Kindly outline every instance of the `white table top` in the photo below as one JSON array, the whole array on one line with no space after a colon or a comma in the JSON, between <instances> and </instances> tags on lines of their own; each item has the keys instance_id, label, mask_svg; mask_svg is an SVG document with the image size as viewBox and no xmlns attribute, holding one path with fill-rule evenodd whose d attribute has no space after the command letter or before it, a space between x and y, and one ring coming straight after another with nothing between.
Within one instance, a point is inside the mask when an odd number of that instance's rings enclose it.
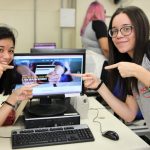
<instances>
[{"instance_id":1,"label":"white table top","mask_svg":"<svg viewBox=\"0 0 150 150\"><path fill-rule=\"evenodd\" d=\"M106 109L98 102L93 98L91 96L89 99L90 108L94 108L96 110L90 109L89 110L88 115L88 119L83 119L81 120L81 124L88 124L95 138L95 141L93 142L78 143L72 144L57 145L51 146L38 147L32 148L28 148L28 150L32 149L33 150L37 150L38 148L41 150L76 150L80 149L87 150L143 150L150 149L149 145L146 143L125 125L119 120L115 117ZM115 130L118 134L120 139L117 141L113 141L102 136L100 131L100 127L99 123L97 123L93 122L93 118L96 116L97 112L96 108L100 109L99 110L99 117L97 120L101 122L102 127L102 131L111 130ZM0 138L0 146L2 150L5 149L9 150L12 149L11 146L11 139L9 138ZM0 136L10 136L11 130L15 128L20 128L20 126L15 125L17 126L0 127Z\"/></svg>"}]
</instances>

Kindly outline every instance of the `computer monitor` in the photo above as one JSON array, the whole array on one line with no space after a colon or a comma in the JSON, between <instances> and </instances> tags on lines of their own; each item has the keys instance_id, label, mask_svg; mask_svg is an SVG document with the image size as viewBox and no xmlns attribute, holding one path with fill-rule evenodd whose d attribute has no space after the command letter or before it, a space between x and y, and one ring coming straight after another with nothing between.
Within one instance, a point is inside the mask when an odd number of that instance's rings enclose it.
<instances>
[{"instance_id":1,"label":"computer monitor","mask_svg":"<svg viewBox=\"0 0 150 150\"><path fill-rule=\"evenodd\" d=\"M63 100L68 97L76 96L84 93L83 83L82 79L77 77L71 76L71 73L84 73L85 71L85 51L86 50L83 49L79 50L70 50L60 51L58 52L54 51L50 53L23 53L19 53L15 54L14 59L14 65L18 73L21 77L21 79L20 84L16 84L16 88L22 86L22 84L26 84L34 82L38 82L38 86L34 87L33 90L33 98L37 98L40 99L40 103L31 106L28 111L32 114L38 116L50 116L63 114L66 110L66 106L64 105L57 104L51 103L52 100L59 99Z\"/></svg>"},{"instance_id":2,"label":"computer monitor","mask_svg":"<svg viewBox=\"0 0 150 150\"><path fill-rule=\"evenodd\" d=\"M74 48L76 49L70 48L66 49L68 48L59 48L61 49L57 48L52 49L50 48L43 48L45 47L41 48L34 48L36 47L30 49L30 53L35 54L40 54L47 53L45 54L54 53L69 53L67 52L74 54L72 53L77 53L75 54L80 53L86 53L85 49L78 49Z\"/></svg>"},{"instance_id":3,"label":"computer monitor","mask_svg":"<svg viewBox=\"0 0 150 150\"><path fill-rule=\"evenodd\" d=\"M55 49L56 47L56 43L34 43L34 48L39 49Z\"/></svg>"}]
</instances>

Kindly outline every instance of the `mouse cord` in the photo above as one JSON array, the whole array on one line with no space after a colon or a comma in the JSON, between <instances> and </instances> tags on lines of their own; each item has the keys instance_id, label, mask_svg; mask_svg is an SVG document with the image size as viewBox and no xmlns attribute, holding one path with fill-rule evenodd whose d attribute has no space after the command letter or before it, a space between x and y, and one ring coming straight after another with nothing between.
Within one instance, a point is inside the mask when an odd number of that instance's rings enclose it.
<instances>
[{"instance_id":1,"label":"mouse cord","mask_svg":"<svg viewBox=\"0 0 150 150\"><path fill-rule=\"evenodd\" d=\"M97 111L96 115L93 119L93 122L98 123L100 127L100 133L103 134L102 130L102 126L101 122L96 120L97 118L104 119L106 117L99 117L99 109L104 109L102 108L90 108L90 110L96 110Z\"/></svg>"}]
</instances>

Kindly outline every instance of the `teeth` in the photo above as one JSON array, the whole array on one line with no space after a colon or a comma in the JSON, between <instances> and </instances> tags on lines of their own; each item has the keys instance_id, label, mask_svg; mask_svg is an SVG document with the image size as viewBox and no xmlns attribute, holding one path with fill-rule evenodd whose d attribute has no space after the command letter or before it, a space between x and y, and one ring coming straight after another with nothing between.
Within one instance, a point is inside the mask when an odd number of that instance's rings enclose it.
<instances>
[{"instance_id":1,"label":"teeth","mask_svg":"<svg viewBox=\"0 0 150 150\"><path fill-rule=\"evenodd\" d=\"M1 64L3 64L7 65L9 63L5 62L1 62Z\"/></svg>"}]
</instances>

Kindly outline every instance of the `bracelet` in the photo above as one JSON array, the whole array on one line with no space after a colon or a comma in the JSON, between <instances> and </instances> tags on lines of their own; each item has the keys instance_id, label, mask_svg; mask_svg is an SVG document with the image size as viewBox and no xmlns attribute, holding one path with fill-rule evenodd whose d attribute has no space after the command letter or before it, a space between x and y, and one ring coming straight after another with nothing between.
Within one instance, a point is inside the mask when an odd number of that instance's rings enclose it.
<instances>
[{"instance_id":1,"label":"bracelet","mask_svg":"<svg viewBox=\"0 0 150 150\"><path fill-rule=\"evenodd\" d=\"M1 103L3 104L1 105L6 104L10 106L14 109L15 109L15 105L12 104L6 101L4 101Z\"/></svg>"},{"instance_id":2,"label":"bracelet","mask_svg":"<svg viewBox=\"0 0 150 150\"><path fill-rule=\"evenodd\" d=\"M99 90L99 89L102 85L104 83L102 79L98 86L94 89L95 91Z\"/></svg>"}]
</instances>

